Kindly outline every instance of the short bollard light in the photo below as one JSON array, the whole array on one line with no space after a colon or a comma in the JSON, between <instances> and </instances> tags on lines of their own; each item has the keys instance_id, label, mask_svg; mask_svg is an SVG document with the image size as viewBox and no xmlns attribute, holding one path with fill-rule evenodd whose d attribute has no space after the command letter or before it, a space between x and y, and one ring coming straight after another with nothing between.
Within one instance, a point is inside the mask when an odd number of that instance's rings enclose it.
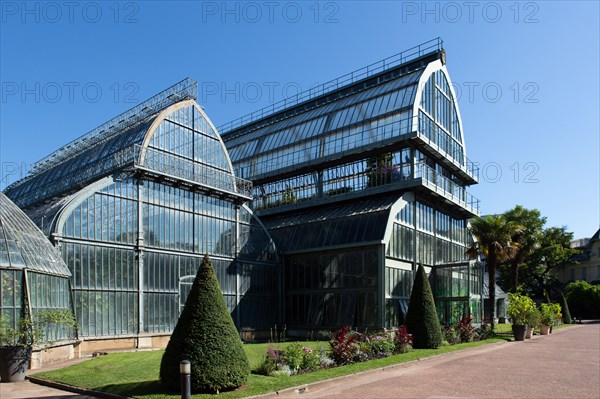
<instances>
[{"instance_id":1,"label":"short bollard light","mask_svg":"<svg viewBox=\"0 0 600 399\"><path fill-rule=\"evenodd\" d=\"M180 362L181 387L181 399L191 399L191 382L190 378L191 370L191 365L188 360L184 360Z\"/></svg>"}]
</instances>

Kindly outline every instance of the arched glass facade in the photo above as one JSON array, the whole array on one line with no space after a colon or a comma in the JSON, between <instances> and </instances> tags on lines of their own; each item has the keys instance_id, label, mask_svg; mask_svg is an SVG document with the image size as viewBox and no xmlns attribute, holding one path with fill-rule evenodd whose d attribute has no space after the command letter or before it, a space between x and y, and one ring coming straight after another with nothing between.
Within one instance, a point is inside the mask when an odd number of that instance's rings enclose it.
<instances>
[{"instance_id":1,"label":"arched glass facade","mask_svg":"<svg viewBox=\"0 0 600 399\"><path fill-rule=\"evenodd\" d=\"M280 271L274 244L262 224L244 203L251 199L251 183L235 177L227 151L214 126L192 98L172 102L173 90L169 89L137 107L135 114L130 111L114 119L115 129L110 121L99 134L107 137L90 136L81 140L93 143L78 152L69 148L80 145L76 141L42 162L32 175L8 188L7 194L21 199L21 204L32 218L56 244L60 251L70 282L74 309L79 325L79 336L87 339L113 337L139 337L169 334L173 330L203 256L209 253L227 304L238 327L267 330L280 321ZM138 116L157 104L163 108L144 117ZM54 179L64 179L56 183L60 190L53 186ZM50 289L55 283L48 281Z\"/></svg>"},{"instance_id":2,"label":"arched glass facade","mask_svg":"<svg viewBox=\"0 0 600 399\"><path fill-rule=\"evenodd\" d=\"M72 273L75 310L81 325L81 335L87 337L115 336L142 333L167 333L172 331L179 316L179 308L187 296L185 276L194 276L205 252L210 255L224 295L234 320L249 319L243 327L267 328L277 322L277 314L267 314L258 310L266 303L276 303L278 292L278 271L274 247L265 231L247 208L225 200L146 179L130 178L114 182L89 194L85 193L77 205L61 216L58 225L64 222L60 236L61 248L65 262Z\"/></svg>"}]
</instances>

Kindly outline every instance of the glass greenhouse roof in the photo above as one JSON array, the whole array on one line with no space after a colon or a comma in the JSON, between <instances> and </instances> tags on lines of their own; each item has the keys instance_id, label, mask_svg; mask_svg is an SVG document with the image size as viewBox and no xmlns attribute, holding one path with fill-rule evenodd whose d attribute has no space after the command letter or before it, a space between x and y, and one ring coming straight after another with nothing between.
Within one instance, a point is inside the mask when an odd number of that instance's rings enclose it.
<instances>
[{"instance_id":1,"label":"glass greenhouse roof","mask_svg":"<svg viewBox=\"0 0 600 399\"><path fill-rule=\"evenodd\" d=\"M339 245L381 242L383 239L391 207L398 199L397 194L378 198L359 201L340 206L336 205L321 209L295 213L270 219L264 221L265 227L274 233L273 236L280 252L287 253L308 249L332 247Z\"/></svg>"},{"instance_id":2,"label":"glass greenhouse roof","mask_svg":"<svg viewBox=\"0 0 600 399\"><path fill-rule=\"evenodd\" d=\"M315 138L329 131L336 130L363 120L372 118L394 110L412 107L416 91L416 85L424 69L420 69L401 77L348 96L341 100L335 101L315 108L311 110L271 124L242 135L236 135L231 139L224 135L225 140L233 162ZM326 123L328 115L332 115L330 122Z\"/></svg>"},{"instance_id":3,"label":"glass greenhouse roof","mask_svg":"<svg viewBox=\"0 0 600 399\"><path fill-rule=\"evenodd\" d=\"M57 251L45 236L29 218L8 198L0 192L0 268L19 269L25 269L42 273L66 277L71 276L70 272Z\"/></svg>"},{"instance_id":4,"label":"glass greenhouse roof","mask_svg":"<svg viewBox=\"0 0 600 399\"><path fill-rule=\"evenodd\" d=\"M235 178L220 137L204 113L195 102L198 83L188 78L115 118L65 146L37 163L30 175L10 185L4 192L19 206L25 210L42 205L49 200L55 201L77 191L100 178L117 173L126 175L138 172L163 177L170 181L182 182L190 186L202 186L212 191L249 200L251 196L251 183Z\"/></svg>"}]
</instances>

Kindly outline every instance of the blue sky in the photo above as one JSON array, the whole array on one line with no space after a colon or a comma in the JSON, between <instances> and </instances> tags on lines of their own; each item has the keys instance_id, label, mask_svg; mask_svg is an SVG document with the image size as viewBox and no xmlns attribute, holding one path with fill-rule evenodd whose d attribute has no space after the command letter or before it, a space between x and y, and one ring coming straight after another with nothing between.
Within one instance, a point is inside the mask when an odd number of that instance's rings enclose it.
<instances>
[{"instance_id":1,"label":"blue sky","mask_svg":"<svg viewBox=\"0 0 600 399\"><path fill-rule=\"evenodd\" d=\"M213 2L107 1L41 2L1 1L0 6L0 137L1 189L25 172L35 161L154 94L188 76L199 81L199 101L216 126L282 99L438 36L444 40L449 72L458 91L468 157L481 166L480 183L469 191L481 200L482 214L502 212L518 204L539 209L552 227L565 225L579 237L590 237L600 224L599 27L599 2L412 2L305 2L287 1Z\"/></svg>"}]
</instances>

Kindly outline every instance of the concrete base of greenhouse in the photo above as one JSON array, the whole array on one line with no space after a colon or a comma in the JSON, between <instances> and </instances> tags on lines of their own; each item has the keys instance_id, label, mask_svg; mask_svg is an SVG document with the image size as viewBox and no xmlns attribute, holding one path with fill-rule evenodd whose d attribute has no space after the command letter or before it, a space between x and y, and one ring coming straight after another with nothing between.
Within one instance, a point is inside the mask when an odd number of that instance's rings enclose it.
<instances>
[{"instance_id":1,"label":"concrete base of greenhouse","mask_svg":"<svg viewBox=\"0 0 600 399\"><path fill-rule=\"evenodd\" d=\"M73 359L81 358L81 341L69 341L67 342L62 342L48 349L37 349L32 351L29 368L33 370L39 369L46 365Z\"/></svg>"},{"instance_id":2,"label":"concrete base of greenhouse","mask_svg":"<svg viewBox=\"0 0 600 399\"><path fill-rule=\"evenodd\" d=\"M170 334L166 335L140 336L125 338L97 338L86 340L66 341L60 342L51 348L35 350L32 353L30 365L29 369L36 370L51 364L62 362L68 360L105 354L106 352L136 350L140 349L144 350L161 349L165 348L170 338Z\"/></svg>"}]
</instances>

